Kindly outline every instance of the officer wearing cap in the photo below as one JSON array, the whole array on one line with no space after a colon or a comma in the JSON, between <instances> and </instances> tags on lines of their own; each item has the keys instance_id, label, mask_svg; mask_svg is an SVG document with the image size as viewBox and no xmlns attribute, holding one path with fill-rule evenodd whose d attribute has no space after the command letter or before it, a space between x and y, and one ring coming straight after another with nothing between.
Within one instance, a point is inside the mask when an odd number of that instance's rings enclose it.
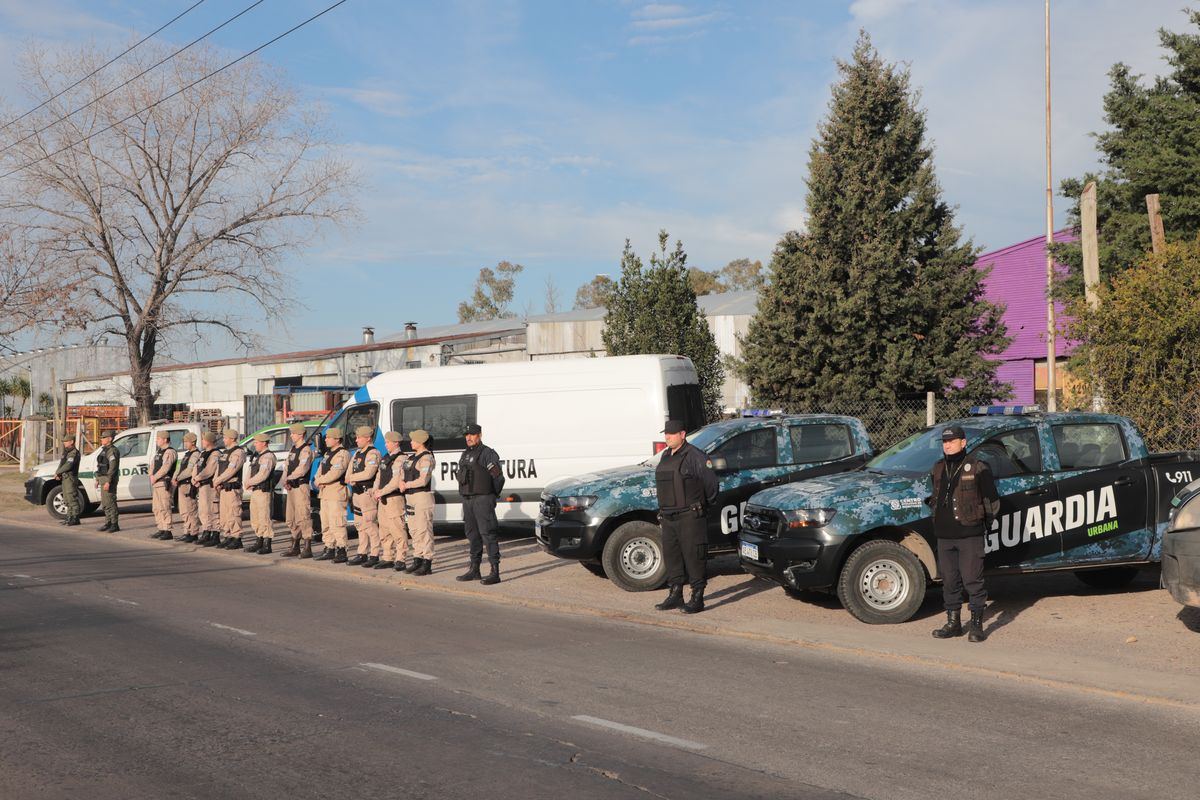
<instances>
[{"instance_id":1,"label":"officer wearing cap","mask_svg":"<svg viewBox=\"0 0 1200 800\"><path fill-rule=\"evenodd\" d=\"M63 454L55 472L55 477L59 479L61 484L61 495L68 514L61 524L68 526L79 526L79 518L81 511L81 504L79 498L79 476L80 454L73 437L68 437L63 440Z\"/></svg>"},{"instance_id":2,"label":"officer wearing cap","mask_svg":"<svg viewBox=\"0 0 1200 800\"><path fill-rule=\"evenodd\" d=\"M242 471L246 456L245 451L237 446L238 432L231 428L226 428L223 433L225 448L218 454L218 471L212 482L219 492L219 509L220 531L226 538L218 545L224 549L243 549L242 504L243 495L242 484Z\"/></svg>"},{"instance_id":3,"label":"officer wearing cap","mask_svg":"<svg viewBox=\"0 0 1200 800\"><path fill-rule=\"evenodd\" d=\"M370 494L378 504L378 515L382 550L379 562L375 565L376 569L394 568L398 571L405 571L408 547L408 533L405 519L406 505L402 489L403 475L399 461L403 456L401 449L402 435L397 431L389 431L384 435L386 452L381 459L374 486Z\"/></svg>"},{"instance_id":4,"label":"officer wearing cap","mask_svg":"<svg viewBox=\"0 0 1200 800\"><path fill-rule=\"evenodd\" d=\"M432 489L432 481L436 466L435 455L427 447L431 435L426 431L419 429L411 432L410 439L413 451L406 456L403 466L403 481L401 485L410 516L408 518L408 532L412 541L414 559L406 571L416 576L431 575L434 554L433 519L435 501ZM397 570L401 564L397 561Z\"/></svg>"},{"instance_id":5,"label":"officer wearing cap","mask_svg":"<svg viewBox=\"0 0 1200 800\"><path fill-rule=\"evenodd\" d=\"M169 540L173 538L173 520L171 490L171 475L176 470L178 456L176 450L170 446L170 434L165 430L160 430L156 435L156 450L150 473L150 480L152 491L152 511L156 521L157 529L151 538Z\"/></svg>"},{"instance_id":6,"label":"officer wearing cap","mask_svg":"<svg viewBox=\"0 0 1200 800\"><path fill-rule=\"evenodd\" d=\"M348 540L346 529L346 506L347 498L346 487L342 480L349 466L350 460L348 453L342 445L343 433L339 427L329 427L325 433L326 450L314 481L318 488L324 553L316 560L331 560L335 563L346 563Z\"/></svg>"},{"instance_id":7,"label":"officer wearing cap","mask_svg":"<svg viewBox=\"0 0 1200 800\"><path fill-rule=\"evenodd\" d=\"M356 450L345 478L345 482L350 493L355 526L358 536L358 550L354 558L348 561L348 565L372 568L379 564L382 551L378 521L378 504L372 493L381 458L379 452L372 444L375 434L375 427L361 426L355 430Z\"/></svg>"},{"instance_id":8,"label":"officer wearing cap","mask_svg":"<svg viewBox=\"0 0 1200 800\"><path fill-rule=\"evenodd\" d=\"M719 485L703 451L686 441L685 423L670 419L663 430L667 446L660 457L655 476L663 552L669 591L667 598L655 606L659 610L681 609L685 613L698 613L704 610L703 596L706 585L707 538L706 511L718 495ZM684 580L690 585L691 595L686 604L682 598Z\"/></svg>"},{"instance_id":9,"label":"officer wearing cap","mask_svg":"<svg viewBox=\"0 0 1200 800\"><path fill-rule=\"evenodd\" d=\"M199 514L203 532L197 543L205 547L217 546L219 540L218 493L213 483L219 465L216 447L217 437L213 431L204 431L201 436L203 446L194 471L192 481L197 490Z\"/></svg>"},{"instance_id":10,"label":"officer wearing cap","mask_svg":"<svg viewBox=\"0 0 1200 800\"><path fill-rule=\"evenodd\" d=\"M462 502L464 529L469 542L470 554L470 566L466 573L455 578L459 581L480 580L483 585L493 585L500 582L499 568L500 554L497 537L496 500L503 488L505 480L497 453L481 441L482 428L477 424L468 424L464 432L467 447L459 459L457 475ZM485 545L490 566L490 574L481 578L480 567Z\"/></svg>"},{"instance_id":11,"label":"officer wearing cap","mask_svg":"<svg viewBox=\"0 0 1200 800\"><path fill-rule=\"evenodd\" d=\"M929 500L933 508L933 527L938 547L938 567L943 580L943 598L948 621L931 635L938 639L962 636L961 609L964 587L968 595L971 620L967 629L969 642L984 642L983 619L987 598L982 575L984 566L985 532L999 511L1000 505L992 474L986 463L966 452L966 434L962 427L950 424L942 432L943 458L935 463L931 471L932 493Z\"/></svg>"},{"instance_id":12,"label":"officer wearing cap","mask_svg":"<svg viewBox=\"0 0 1200 800\"><path fill-rule=\"evenodd\" d=\"M289 434L292 444L286 463L284 477L287 494L285 522L290 532L292 545L291 549L281 555L289 557L312 558L311 540L313 535L311 512L311 493L309 487L309 480L312 457L312 450L306 443L307 428L297 422L289 427Z\"/></svg>"},{"instance_id":13,"label":"officer wearing cap","mask_svg":"<svg viewBox=\"0 0 1200 800\"><path fill-rule=\"evenodd\" d=\"M198 541L201 528L198 506L198 488L192 481L200 460L200 452L197 448L197 435L191 431L183 435L184 453L180 458L177 471L172 481L172 485L177 491L179 509L184 529L184 535L180 541L191 543Z\"/></svg>"},{"instance_id":14,"label":"officer wearing cap","mask_svg":"<svg viewBox=\"0 0 1200 800\"><path fill-rule=\"evenodd\" d=\"M257 433L253 440L253 451L249 459L249 476L246 481L246 487L250 494L250 523L256 538L255 544L249 548L249 552L265 555L272 553L273 530L271 518L271 505L276 479L276 457L269 449L270 436L265 433Z\"/></svg>"},{"instance_id":15,"label":"officer wearing cap","mask_svg":"<svg viewBox=\"0 0 1200 800\"><path fill-rule=\"evenodd\" d=\"M105 430L100 435L101 446L97 455L96 482L101 494L101 505L107 522L98 531L105 532L119 532L119 517L116 499L119 477L120 453L113 444L114 432Z\"/></svg>"}]
</instances>

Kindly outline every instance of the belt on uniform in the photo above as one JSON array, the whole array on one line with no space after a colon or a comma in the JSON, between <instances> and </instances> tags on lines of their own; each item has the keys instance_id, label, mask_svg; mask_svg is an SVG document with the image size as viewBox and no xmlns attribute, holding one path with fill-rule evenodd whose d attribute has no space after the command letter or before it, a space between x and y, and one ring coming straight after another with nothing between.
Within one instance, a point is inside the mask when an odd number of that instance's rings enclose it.
<instances>
[{"instance_id":1,"label":"belt on uniform","mask_svg":"<svg viewBox=\"0 0 1200 800\"><path fill-rule=\"evenodd\" d=\"M699 505L694 505L685 509L673 511L660 511L660 516L665 519L673 520L688 515L694 514L701 517L703 513L703 507Z\"/></svg>"}]
</instances>

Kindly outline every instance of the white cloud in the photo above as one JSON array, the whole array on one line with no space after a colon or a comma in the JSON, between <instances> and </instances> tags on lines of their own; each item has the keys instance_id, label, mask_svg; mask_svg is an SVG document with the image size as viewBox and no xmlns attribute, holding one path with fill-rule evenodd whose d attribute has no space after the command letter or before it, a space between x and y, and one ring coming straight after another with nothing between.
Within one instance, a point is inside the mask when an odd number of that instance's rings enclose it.
<instances>
[{"instance_id":1,"label":"white cloud","mask_svg":"<svg viewBox=\"0 0 1200 800\"><path fill-rule=\"evenodd\" d=\"M707 26L721 18L721 14L717 12L697 12L684 5L674 4L649 3L634 8L630 13L630 27L634 33L625 43L630 47L668 45L697 38L703 35Z\"/></svg>"},{"instance_id":2,"label":"white cloud","mask_svg":"<svg viewBox=\"0 0 1200 800\"><path fill-rule=\"evenodd\" d=\"M411 116L414 112L407 97L393 89L369 86L359 86L357 87L327 87L319 90L326 94L347 99L371 112L385 117L400 118Z\"/></svg>"}]
</instances>

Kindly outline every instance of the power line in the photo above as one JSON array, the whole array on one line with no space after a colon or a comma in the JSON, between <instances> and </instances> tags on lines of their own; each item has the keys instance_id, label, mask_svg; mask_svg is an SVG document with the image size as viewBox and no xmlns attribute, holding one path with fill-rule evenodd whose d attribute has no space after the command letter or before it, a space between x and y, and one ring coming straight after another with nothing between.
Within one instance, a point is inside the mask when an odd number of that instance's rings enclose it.
<instances>
[{"instance_id":1,"label":"power line","mask_svg":"<svg viewBox=\"0 0 1200 800\"><path fill-rule=\"evenodd\" d=\"M39 110L57 98L70 91L126 55L171 25L203 3L206 0L199 0L156 30L143 38L121 53L64 89L56 93L40 104L6 123L0 127L1 132L27 116Z\"/></svg>"},{"instance_id":2,"label":"power line","mask_svg":"<svg viewBox=\"0 0 1200 800\"><path fill-rule=\"evenodd\" d=\"M133 82L202 41L214 33L225 27L266 0L256 0L252 4L199 37L190 42L141 72L91 100L89 102L0 149L0 154L44 132L55 125L82 111Z\"/></svg>"},{"instance_id":3,"label":"power line","mask_svg":"<svg viewBox=\"0 0 1200 800\"><path fill-rule=\"evenodd\" d=\"M339 0L324 9L252 50L214 70L206 75L111 124L55 151L0 175L1 180L75 147L157 106L166 101L171 99L246 59L312 22L348 1Z\"/></svg>"}]
</instances>

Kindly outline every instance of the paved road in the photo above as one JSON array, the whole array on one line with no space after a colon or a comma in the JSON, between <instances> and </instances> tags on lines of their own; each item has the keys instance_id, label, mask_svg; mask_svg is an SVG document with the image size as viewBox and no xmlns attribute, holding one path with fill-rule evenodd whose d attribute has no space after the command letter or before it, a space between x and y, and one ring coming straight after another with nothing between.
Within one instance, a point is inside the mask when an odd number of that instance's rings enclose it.
<instances>
[{"instance_id":1,"label":"paved road","mask_svg":"<svg viewBox=\"0 0 1200 800\"><path fill-rule=\"evenodd\" d=\"M305 798L309 797L570 798L892 798L1053 796L1063 798L1193 797L1200 770L1194 751L1200 716L1194 708L1108 697L963 672L521 608L361 579L354 568L296 569L279 560L79 533L37 531L0 523L0 798Z\"/></svg>"}]
</instances>

